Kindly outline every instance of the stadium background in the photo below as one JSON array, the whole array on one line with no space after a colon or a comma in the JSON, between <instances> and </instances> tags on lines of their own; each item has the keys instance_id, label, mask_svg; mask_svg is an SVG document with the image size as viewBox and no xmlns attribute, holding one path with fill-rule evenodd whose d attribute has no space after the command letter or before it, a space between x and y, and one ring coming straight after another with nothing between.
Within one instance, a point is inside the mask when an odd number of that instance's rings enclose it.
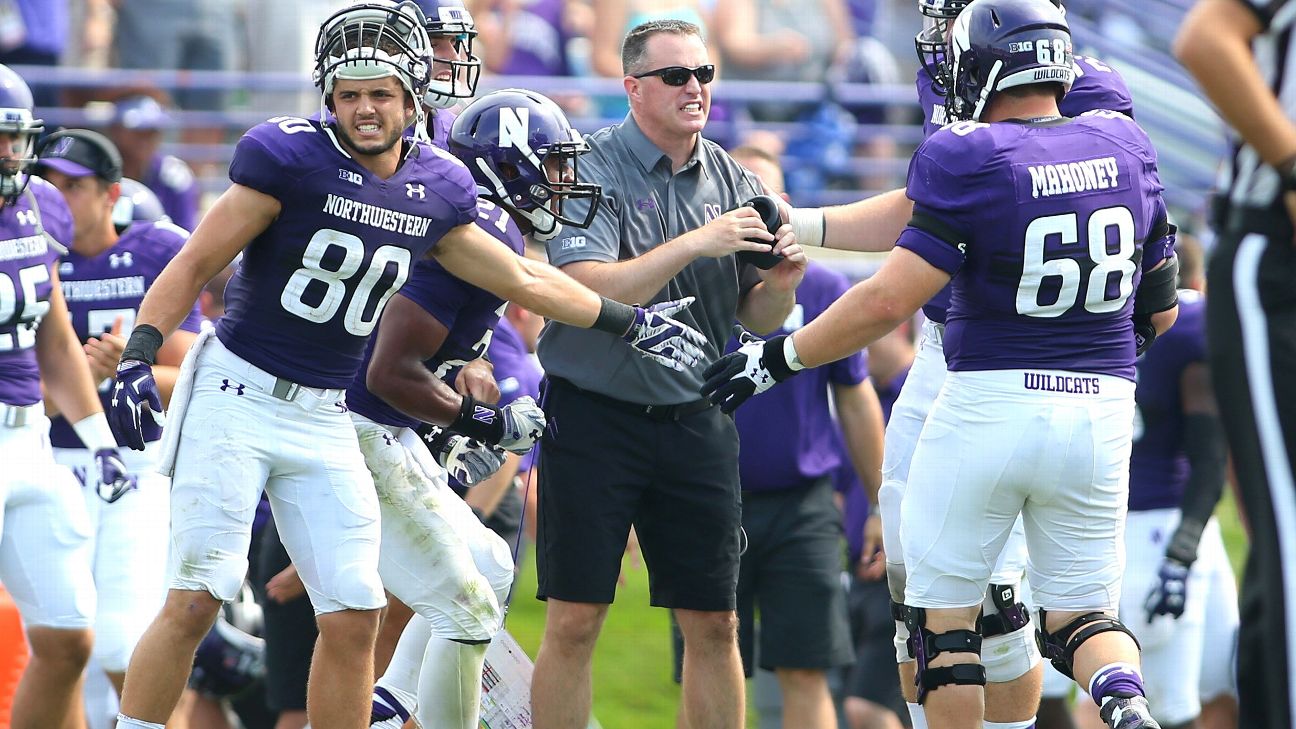
<instances>
[{"instance_id":1,"label":"stadium background","mask_svg":"<svg viewBox=\"0 0 1296 729\"><path fill-rule=\"evenodd\" d=\"M313 39L320 20L347 2L327 0L176 0L168 4L186 11L183 17L155 19L158 38L184 32L184 43L214 42L221 56L180 68L116 68L110 8L133 0L37 0L68 7L58 65L13 65L46 103L36 110L49 126L104 127L113 119L113 100L136 92L152 95L170 108L163 150L184 160L194 169L207 204L227 186L226 167L239 133L270 116L310 113L320 105L309 78ZM909 154L923 136L912 82L916 68L912 39L920 26L914 0L845 0L857 40L821 78L811 82L725 81L723 64L714 91L715 109L706 135L728 145L756 139L781 151L792 200L807 205L842 203L903 184ZM1206 199L1224 148L1222 125L1169 53L1170 42L1191 0L1067 0L1066 5L1078 53L1096 56L1120 70L1133 94L1139 120L1156 143L1168 200L1181 227L1198 234L1209 247L1212 235L1204 227ZM679 690L671 681L668 616L648 606L646 573L629 565L595 657L595 714L606 728L673 726ZM565 39L567 75L484 75L479 92L514 86L537 90L559 99L578 128L586 132L620 121L625 112L620 77L600 75L592 36L608 9L630 0L564 0L565 21L576 30ZM543 624L543 604L536 601L534 561L527 554L507 627L531 656L536 653ZM1246 539L1228 498L1220 509L1227 546L1239 575ZM507 12L525 11L535 0L467 0L480 24ZM856 278L868 275L881 259L869 256L817 255L818 259ZM770 116L751 107L775 98L790 112ZM712 9L718 0L635 4ZM184 109L177 100L204 99ZM45 31L28 27L29 41Z\"/></svg>"}]
</instances>

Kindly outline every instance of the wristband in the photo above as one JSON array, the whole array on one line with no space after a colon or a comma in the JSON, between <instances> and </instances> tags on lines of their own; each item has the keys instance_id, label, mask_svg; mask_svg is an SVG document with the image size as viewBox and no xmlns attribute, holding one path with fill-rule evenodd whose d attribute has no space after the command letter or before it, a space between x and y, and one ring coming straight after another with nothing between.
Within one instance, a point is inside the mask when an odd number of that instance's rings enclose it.
<instances>
[{"instance_id":1,"label":"wristband","mask_svg":"<svg viewBox=\"0 0 1296 729\"><path fill-rule=\"evenodd\" d=\"M133 329L122 353L121 361L136 360L143 362L151 366L156 363L157 352L162 345L164 338L160 331L154 326L147 324L138 324Z\"/></svg>"},{"instance_id":2,"label":"wristband","mask_svg":"<svg viewBox=\"0 0 1296 729\"><path fill-rule=\"evenodd\" d=\"M629 332L635 321L635 308L605 297L601 297L601 307L598 316L590 328L611 333L617 336L624 336Z\"/></svg>"},{"instance_id":3,"label":"wristband","mask_svg":"<svg viewBox=\"0 0 1296 729\"><path fill-rule=\"evenodd\" d=\"M824 235L826 226L824 208L792 208L788 219L798 242L804 246L822 247L824 243Z\"/></svg>"},{"instance_id":4,"label":"wristband","mask_svg":"<svg viewBox=\"0 0 1296 729\"><path fill-rule=\"evenodd\" d=\"M105 449L116 449L118 445L113 435L104 413L100 412L88 416L73 424L72 428L87 450L93 453Z\"/></svg>"},{"instance_id":5,"label":"wristband","mask_svg":"<svg viewBox=\"0 0 1296 729\"><path fill-rule=\"evenodd\" d=\"M793 335L788 335L784 341L783 353L785 362L788 368L792 372L797 372L806 368L802 362L795 348Z\"/></svg>"},{"instance_id":6,"label":"wristband","mask_svg":"<svg viewBox=\"0 0 1296 729\"><path fill-rule=\"evenodd\" d=\"M1191 518L1184 518L1173 535L1166 551L1166 556L1177 561L1186 566L1190 567L1196 561L1199 543L1206 524Z\"/></svg>"},{"instance_id":7,"label":"wristband","mask_svg":"<svg viewBox=\"0 0 1296 729\"><path fill-rule=\"evenodd\" d=\"M479 402L473 397L465 395L458 415L448 428L454 432L489 445L498 445L504 436L504 415L500 408Z\"/></svg>"}]
</instances>

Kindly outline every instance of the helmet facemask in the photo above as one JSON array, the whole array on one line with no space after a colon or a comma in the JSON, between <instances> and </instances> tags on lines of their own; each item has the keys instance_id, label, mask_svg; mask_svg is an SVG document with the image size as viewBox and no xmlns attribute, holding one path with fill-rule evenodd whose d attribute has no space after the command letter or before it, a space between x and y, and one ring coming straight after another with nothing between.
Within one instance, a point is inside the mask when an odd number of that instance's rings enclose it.
<instances>
[{"instance_id":1,"label":"helmet facemask","mask_svg":"<svg viewBox=\"0 0 1296 729\"><path fill-rule=\"evenodd\" d=\"M8 204L14 203L27 185L28 177L25 173L37 160L35 153L35 142L37 137L43 130L42 122L33 118L32 111L28 108L0 108L0 132L15 135L14 156L0 158L0 197Z\"/></svg>"},{"instance_id":2,"label":"helmet facemask","mask_svg":"<svg viewBox=\"0 0 1296 729\"><path fill-rule=\"evenodd\" d=\"M449 108L455 105L457 101L471 99L475 96L482 69L482 60L474 54L473 46L476 31L470 19L466 22L441 24L432 37L448 39L453 45L454 57L446 57L433 46L431 56L432 65L431 76L427 90L422 99L425 106L436 109ZM448 69L449 79L436 78Z\"/></svg>"},{"instance_id":3,"label":"helmet facemask","mask_svg":"<svg viewBox=\"0 0 1296 729\"><path fill-rule=\"evenodd\" d=\"M413 119L405 119L406 125L415 124L416 137L425 140L422 106L417 102L424 94L431 75L429 59L430 43L423 25L422 12L411 2L399 4L377 1L351 6L330 17L321 27L317 40L314 82L321 90L321 114L329 107L336 80L371 80L395 75L413 102Z\"/></svg>"}]
</instances>

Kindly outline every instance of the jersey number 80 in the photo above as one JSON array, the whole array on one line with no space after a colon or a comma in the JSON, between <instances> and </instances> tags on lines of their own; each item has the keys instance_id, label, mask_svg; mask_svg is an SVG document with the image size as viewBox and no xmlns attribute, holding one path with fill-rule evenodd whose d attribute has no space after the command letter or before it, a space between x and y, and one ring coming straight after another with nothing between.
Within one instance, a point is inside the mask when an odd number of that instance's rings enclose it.
<instances>
[{"instance_id":1,"label":"jersey number 80","mask_svg":"<svg viewBox=\"0 0 1296 729\"><path fill-rule=\"evenodd\" d=\"M355 235L331 229L321 229L313 235L303 255L303 266L294 272L281 295L281 304L286 311L314 323L324 323L332 320L350 294L342 324L348 333L361 337L368 336L373 330L386 303L407 279L411 261L411 251L395 246L381 246L375 250L367 268L357 284L353 277L360 271L365 255L365 248L361 239ZM324 268L324 258L330 246L342 249L343 257L335 271ZM308 288L318 292L320 283L325 289L317 304L308 304L304 298ZM395 276L382 291L375 291L391 265L395 267Z\"/></svg>"}]
</instances>

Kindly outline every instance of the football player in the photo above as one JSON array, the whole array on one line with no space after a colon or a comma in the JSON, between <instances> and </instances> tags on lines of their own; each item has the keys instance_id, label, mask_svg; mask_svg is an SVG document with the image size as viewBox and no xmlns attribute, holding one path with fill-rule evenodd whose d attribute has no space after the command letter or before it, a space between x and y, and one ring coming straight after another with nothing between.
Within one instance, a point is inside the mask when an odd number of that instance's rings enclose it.
<instances>
[{"instance_id":1,"label":"football player","mask_svg":"<svg viewBox=\"0 0 1296 729\"><path fill-rule=\"evenodd\" d=\"M59 264L61 285L77 338L84 344L94 382L102 383L100 397L106 406L115 367L146 290L187 239L189 233L168 222L137 222L119 234L113 222L114 210L122 195L122 158L110 140L94 131L73 129L52 134L40 146L35 172L60 190L71 211L75 228L70 251ZM167 553L169 549L169 479L156 472L161 428L150 427L144 432L145 452L126 451L122 456L132 476L129 488L115 491L83 490L92 530L93 572L98 595L93 656L120 695L127 664L137 642L165 596ZM155 374L164 402L168 402L182 359L201 327L202 317L195 305L159 351ZM65 417L54 417L50 434L56 460L80 475L93 472L94 457Z\"/></svg>"},{"instance_id":2,"label":"football player","mask_svg":"<svg viewBox=\"0 0 1296 729\"><path fill-rule=\"evenodd\" d=\"M93 384L87 359L71 323L55 263L74 238L72 215L58 190L43 180L27 176L41 124L32 118L33 99L27 84L8 67L0 65L0 464L0 581L13 596L26 628L31 657L17 688L10 721L15 728L38 729L84 724L80 692L81 677L91 651L96 597L91 569L91 527L77 481L68 469L56 463L51 452L42 390L92 455L87 465L96 492L111 495L130 489L133 481L118 453Z\"/></svg>"},{"instance_id":3,"label":"football player","mask_svg":"<svg viewBox=\"0 0 1296 729\"><path fill-rule=\"evenodd\" d=\"M1117 538L1127 487L1136 331L1146 340L1174 321L1174 279L1155 155L1144 133L1125 115L1107 110L1068 119L1057 107L1075 77L1069 32L1060 10L1039 0L975 0L955 18L949 39L947 105L955 122L928 138L912 160L907 195L915 202L913 215L886 266L821 318L789 339L753 344L710 371L713 397L732 409L749 395L798 370L837 358L883 334L953 280L944 341L949 373L917 442L902 508L907 653L915 658L917 697L936 727L978 726L987 671L980 661L982 635L974 631L988 583L1020 512L1032 552L1031 579L1044 633L1042 642L1054 664L1087 687L1112 727L1152 727L1139 678L1137 644L1114 615L1124 550Z\"/></svg>"},{"instance_id":4,"label":"football player","mask_svg":"<svg viewBox=\"0 0 1296 729\"><path fill-rule=\"evenodd\" d=\"M380 572L386 589L420 615L407 624L386 672L376 687L371 724L395 729L414 713L422 726L473 728L477 726L480 686L461 677L480 675L487 646L502 625L503 609L513 579L513 563L506 542L484 525L447 483L447 471L467 486L488 477L505 462L505 452L525 456L545 428L544 415L531 397L520 398L501 410L501 429L476 426L472 414L491 405L449 387L460 369L484 356L505 303L501 298L457 279L436 261L416 263L409 282L388 305L372 340L369 361L347 393L361 448L376 482L382 514ZM598 198L599 187L575 182L576 157L589 148L555 104L537 93L505 89L472 102L455 122L449 137L450 150L471 169L479 190L477 224L520 256L524 253L523 235L542 229L550 237L563 225L588 224L561 215L562 201L576 197ZM500 144L502 114L526 121L523 148Z\"/></svg>"},{"instance_id":5,"label":"football player","mask_svg":"<svg viewBox=\"0 0 1296 729\"><path fill-rule=\"evenodd\" d=\"M432 75L422 101L427 113L426 134L433 144L445 150L451 126L456 116L458 105L467 103L475 97L482 68L482 59L474 53L474 43L478 33L470 12L461 0L416 0L426 19L425 26L430 39Z\"/></svg>"},{"instance_id":6,"label":"football player","mask_svg":"<svg viewBox=\"0 0 1296 729\"><path fill-rule=\"evenodd\" d=\"M320 631L309 684L308 715L316 729L363 726L369 717L374 638L384 597L378 572L379 502L343 397L359 369L365 343L387 301L409 277L413 262L432 254L454 275L551 317L622 336L644 355L673 368L697 363L701 335L661 313L605 300L545 265L524 260L474 224L478 214L473 178L460 162L426 143L402 138L409 125L424 123L420 102L432 71L423 16L413 4L375 1L348 6L325 21L318 36L314 79L321 92L322 121L279 116L248 131L235 150L227 189L146 296L118 367L111 418L118 436L137 450L143 447L143 429L162 409L152 369L164 337L185 317L204 284L242 251L242 263L227 288L226 311L213 332L200 335L183 366L163 449L163 469L172 471L173 589L131 658L119 727L159 727L176 703L195 648L212 623L222 601L232 600L246 573L251 523L262 488L269 494L281 537L315 608ZM502 427L504 415L495 409L477 408L466 417L485 426Z\"/></svg>"}]
</instances>

